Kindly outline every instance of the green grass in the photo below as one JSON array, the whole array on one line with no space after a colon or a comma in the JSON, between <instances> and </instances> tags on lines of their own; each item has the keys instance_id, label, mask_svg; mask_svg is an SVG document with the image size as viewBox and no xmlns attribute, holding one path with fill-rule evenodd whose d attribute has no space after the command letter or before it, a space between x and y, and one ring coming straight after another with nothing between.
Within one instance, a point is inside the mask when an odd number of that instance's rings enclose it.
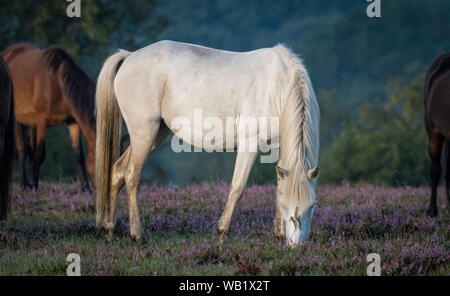
<instances>
[{"instance_id":1,"label":"green grass","mask_svg":"<svg viewBox=\"0 0 450 296\"><path fill-rule=\"evenodd\" d=\"M219 246L214 227L227 199L228 188L226 184L205 184L190 186L141 186L138 201L146 244L139 245L131 241L128 235L128 215L126 197L122 194L114 241L107 244L102 233L95 227L94 196L79 191L79 183L47 183L43 182L38 192L24 191L14 185L14 195L13 214L9 221L0 224L0 275L65 275L68 264L65 260L70 253L78 253L81 258L81 275L366 275L366 256L373 252L381 254L382 275L449 275L449 217L445 209L443 196L439 196L439 206L440 214L437 219L430 219L424 214L428 199L427 188L393 188L381 186L363 185L322 186L317 189L318 203L313 220L310 238L305 245L293 249L285 247L283 242L272 235L272 220L274 216L275 186L252 186L247 189L234 214L228 240L225 245Z\"/></svg>"}]
</instances>

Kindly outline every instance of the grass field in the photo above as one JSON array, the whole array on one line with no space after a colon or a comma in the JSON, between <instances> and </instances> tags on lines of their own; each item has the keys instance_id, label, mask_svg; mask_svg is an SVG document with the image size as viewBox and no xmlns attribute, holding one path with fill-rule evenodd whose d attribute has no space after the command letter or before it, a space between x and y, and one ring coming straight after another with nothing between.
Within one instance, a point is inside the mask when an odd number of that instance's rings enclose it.
<instances>
[{"instance_id":1,"label":"grass field","mask_svg":"<svg viewBox=\"0 0 450 296\"><path fill-rule=\"evenodd\" d=\"M322 186L317 188L318 203L313 220L310 239L306 245L295 249L285 248L283 242L273 237L272 222L275 210L274 206L275 186L253 186L246 190L234 214L227 244L219 248L214 222L219 218L228 194L228 184L185 186L141 186L138 200L146 245L136 245L128 238L128 214L126 196L122 195L120 202L115 241L107 245L95 225L95 204L93 195L79 192L80 183L42 183L38 192L21 190L16 184L13 189L14 194L13 215L9 222L0 223L0 275L65 275L68 264L65 259L69 253L81 254L81 275L366 275L366 256L370 253L378 253L381 258L381 275L450 275L449 263L450 253L450 226L444 198L441 194L438 199L439 215L437 219L428 218L424 213L429 200L427 188L395 188L367 185Z\"/></svg>"}]
</instances>

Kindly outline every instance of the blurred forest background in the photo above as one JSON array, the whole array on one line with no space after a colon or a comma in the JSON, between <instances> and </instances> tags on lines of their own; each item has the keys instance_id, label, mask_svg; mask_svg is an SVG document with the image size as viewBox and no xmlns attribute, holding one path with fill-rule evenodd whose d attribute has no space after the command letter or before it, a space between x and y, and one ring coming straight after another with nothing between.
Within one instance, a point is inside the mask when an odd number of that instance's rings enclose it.
<instances>
[{"instance_id":1,"label":"blurred forest background","mask_svg":"<svg viewBox=\"0 0 450 296\"><path fill-rule=\"evenodd\" d=\"M366 14L367 1L363 0L246 0L176 0L156 1L81 0L82 18L68 18L65 11L69 2L61 0L0 0L0 40L1 50L16 42L30 41L45 45L58 44L71 53L87 73L95 80L105 58L117 48L134 50L162 39L169 39L236 51L246 51L264 47L271 47L281 42L295 50L303 59L309 71L321 108L321 120L320 183L364 181L394 185L418 185L428 182L429 161L427 151L427 139L423 122L423 99L422 90L426 70L438 56L450 50L450 0L408 0L382 1L381 18L368 18ZM184 184L221 179L230 181L234 166L235 153L174 153L169 146L170 138L152 154L144 172L144 181L149 182ZM78 173L66 126L57 126L50 129L47 139L47 152L41 175L41 179L75 178ZM256 162L249 181L258 184L275 181L274 164L263 164Z\"/></svg>"}]
</instances>

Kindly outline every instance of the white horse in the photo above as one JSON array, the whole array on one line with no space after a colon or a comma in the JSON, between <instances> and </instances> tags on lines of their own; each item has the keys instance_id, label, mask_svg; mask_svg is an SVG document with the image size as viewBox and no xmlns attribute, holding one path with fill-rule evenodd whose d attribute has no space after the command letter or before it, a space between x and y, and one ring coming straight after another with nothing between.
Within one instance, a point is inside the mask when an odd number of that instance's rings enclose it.
<instances>
[{"instance_id":1,"label":"white horse","mask_svg":"<svg viewBox=\"0 0 450 296\"><path fill-rule=\"evenodd\" d=\"M97 123L96 173L97 183L97 224L105 228L108 240L112 239L118 193L125 183L128 197L131 239L138 241L142 240L141 228L136 196L143 168L148 156L166 137L171 131L183 140L200 148L205 148L202 133L194 133L194 140L171 127L171 122L180 117L193 118L194 110L202 110L204 116L224 119L234 117L236 122L245 117L279 118L280 128L272 136L272 140L279 141L280 157L277 166L278 183L275 224L275 235L285 236L289 245L301 244L308 236L315 203L315 181L318 175L319 125L319 109L310 79L300 59L285 47L281 45L249 52L232 52L172 41L160 41L131 53L121 50L108 58L99 74L96 93ZM226 238L235 206L241 196L258 151L239 149L243 141L238 139L234 145L238 152L228 200L217 227L221 242ZM129 131L130 147L118 158L122 116ZM258 131L244 132L244 138L259 137Z\"/></svg>"}]
</instances>

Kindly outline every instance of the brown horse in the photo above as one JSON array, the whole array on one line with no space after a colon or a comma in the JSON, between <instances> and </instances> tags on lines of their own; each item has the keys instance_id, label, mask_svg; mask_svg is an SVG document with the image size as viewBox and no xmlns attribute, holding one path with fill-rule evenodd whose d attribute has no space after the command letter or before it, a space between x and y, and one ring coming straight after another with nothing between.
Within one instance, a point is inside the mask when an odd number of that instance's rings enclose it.
<instances>
[{"instance_id":1,"label":"brown horse","mask_svg":"<svg viewBox=\"0 0 450 296\"><path fill-rule=\"evenodd\" d=\"M0 220L6 220L10 210L11 190L11 185L13 170L13 164L15 148L14 147L14 113L13 90L11 77L7 65L0 56Z\"/></svg>"},{"instance_id":2,"label":"brown horse","mask_svg":"<svg viewBox=\"0 0 450 296\"><path fill-rule=\"evenodd\" d=\"M32 168L33 182L31 186L38 187L39 177L39 171L45 157L45 139L47 128L54 125L67 123L71 140L79 167L79 171L83 184L83 189L89 189L89 181L87 176L86 169L95 185L95 150L96 134L94 109L95 95L95 84L77 64L71 56L57 45L46 48L30 43L18 43L8 48L0 54L7 63L11 73L15 95L15 114L17 122L31 128L30 139L30 148L32 155ZM20 165L22 173L22 186L29 186L26 174L25 156L26 144L26 134L21 126L17 123L15 132ZM81 130L88 141L89 150L85 165L84 156L81 141Z\"/></svg>"},{"instance_id":3,"label":"brown horse","mask_svg":"<svg viewBox=\"0 0 450 296\"><path fill-rule=\"evenodd\" d=\"M431 186L431 198L429 207L427 212L430 217L435 217L438 213L436 201L437 187L441 173L441 155L444 142L446 143L447 157L446 186L447 208L450 209L450 195L449 191L450 187L450 52L439 57L432 65L428 71L426 76L424 90L425 120L425 124L429 139L429 153L431 160L431 168L430 172Z\"/></svg>"}]
</instances>

